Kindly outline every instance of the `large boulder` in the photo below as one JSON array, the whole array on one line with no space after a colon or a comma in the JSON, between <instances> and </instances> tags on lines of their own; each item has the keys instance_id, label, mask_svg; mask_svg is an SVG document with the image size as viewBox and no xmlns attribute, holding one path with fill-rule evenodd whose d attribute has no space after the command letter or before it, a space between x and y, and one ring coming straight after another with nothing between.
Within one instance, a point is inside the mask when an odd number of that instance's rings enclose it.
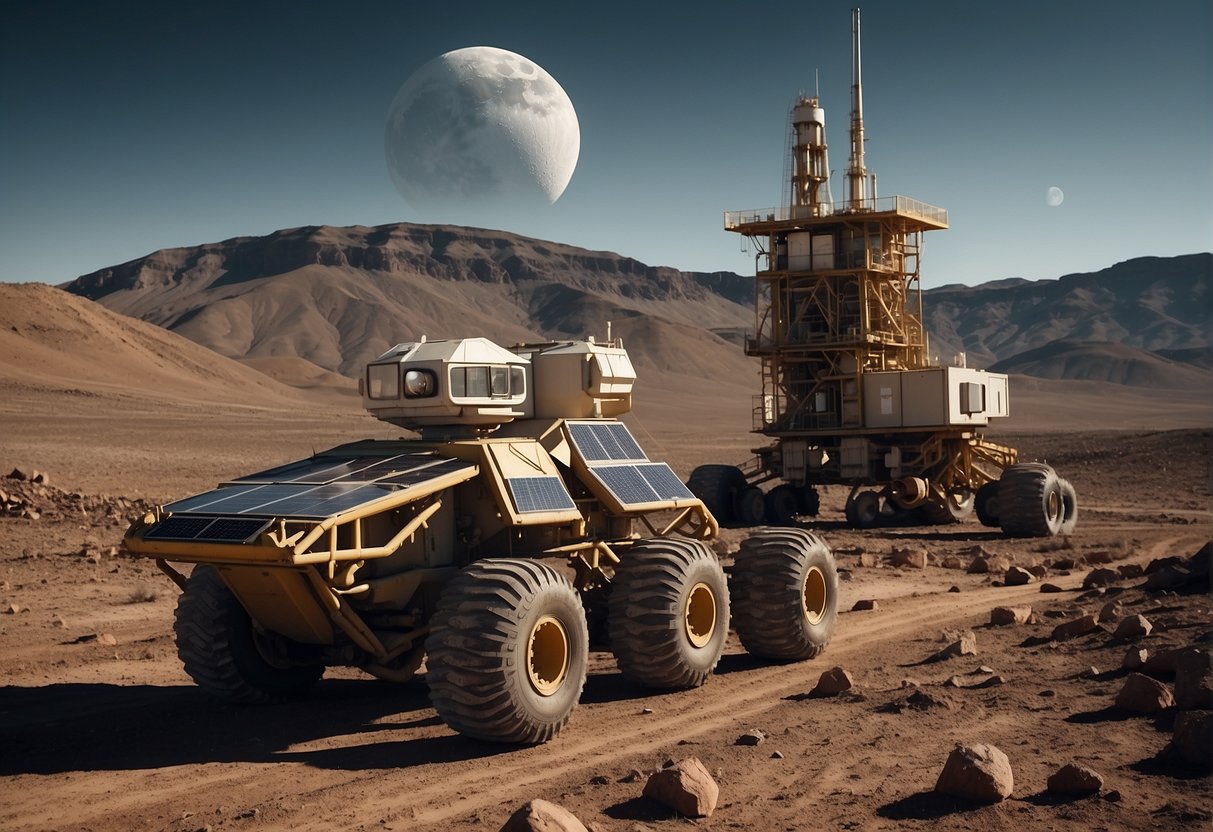
<instances>
[{"instance_id":1,"label":"large boulder","mask_svg":"<svg viewBox=\"0 0 1213 832\"><path fill-rule=\"evenodd\" d=\"M1089 768L1075 763L1067 763L1047 779L1047 792L1060 795L1075 796L1084 796L1098 793L1103 785L1103 778L1100 774Z\"/></svg>"},{"instance_id":2,"label":"large boulder","mask_svg":"<svg viewBox=\"0 0 1213 832\"><path fill-rule=\"evenodd\" d=\"M1051 637L1053 641L1065 641L1091 632L1099 628L1098 620L1095 615L1089 614L1057 625L1052 632Z\"/></svg>"},{"instance_id":3,"label":"large boulder","mask_svg":"<svg viewBox=\"0 0 1213 832\"><path fill-rule=\"evenodd\" d=\"M1084 578L1082 588L1087 589L1098 587L1105 587L1118 582L1123 579L1120 573L1115 570L1107 568L1098 568L1093 570Z\"/></svg>"},{"instance_id":4,"label":"large boulder","mask_svg":"<svg viewBox=\"0 0 1213 832\"><path fill-rule=\"evenodd\" d=\"M1185 711L1180 713L1176 720L1169 749L1184 762L1199 769L1207 771L1213 768L1213 711Z\"/></svg>"},{"instance_id":5,"label":"large boulder","mask_svg":"<svg viewBox=\"0 0 1213 832\"><path fill-rule=\"evenodd\" d=\"M587 832L587 828L572 813L560 806L541 799L535 799L521 807L512 815L501 828L500 832Z\"/></svg>"},{"instance_id":6,"label":"large boulder","mask_svg":"<svg viewBox=\"0 0 1213 832\"><path fill-rule=\"evenodd\" d=\"M696 757L689 757L650 776L643 790L643 795L687 817L708 817L714 812L719 796L719 787L702 763Z\"/></svg>"},{"instance_id":7,"label":"large boulder","mask_svg":"<svg viewBox=\"0 0 1213 832\"><path fill-rule=\"evenodd\" d=\"M928 563L928 553L926 549L918 548L894 548L891 553L892 562L895 566L919 569L925 569Z\"/></svg>"},{"instance_id":8,"label":"large boulder","mask_svg":"<svg viewBox=\"0 0 1213 832\"><path fill-rule=\"evenodd\" d=\"M1006 586L1017 586L1029 584L1036 581L1036 576L1024 568L1017 566L1012 566L1006 570L1004 577L1004 582Z\"/></svg>"},{"instance_id":9,"label":"large boulder","mask_svg":"<svg viewBox=\"0 0 1213 832\"><path fill-rule=\"evenodd\" d=\"M980 803L991 804L1000 802L1010 796L1014 787L1013 773L1008 757L994 745L978 744L970 746L957 746L949 756L935 786L935 792Z\"/></svg>"},{"instance_id":10,"label":"large boulder","mask_svg":"<svg viewBox=\"0 0 1213 832\"><path fill-rule=\"evenodd\" d=\"M1174 706L1174 698L1169 688L1156 680L1139 673L1131 673L1125 678L1125 682L1115 701L1117 707L1137 713L1147 714L1160 712Z\"/></svg>"},{"instance_id":11,"label":"large boulder","mask_svg":"<svg viewBox=\"0 0 1213 832\"><path fill-rule=\"evenodd\" d=\"M1151 633L1153 626L1145 616L1138 614L1121 619L1113 634L1113 638L1127 640L1145 637Z\"/></svg>"},{"instance_id":12,"label":"large boulder","mask_svg":"<svg viewBox=\"0 0 1213 832\"><path fill-rule=\"evenodd\" d=\"M991 610L990 619L990 624L995 626L1016 625L1027 623L1032 613L1032 606L995 607Z\"/></svg>"},{"instance_id":13,"label":"large boulder","mask_svg":"<svg viewBox=\"0 0 1213 832\"><path fill-rule=\"evenodd\" d=\"M1175 703L1180 710L1213 710L1213 668L1208 650L1191 647L1179 651L1175 664Z\"/></svg>"},{"instance_id":14,"label":"large boulder","mask_svg":"<svg viewBox=\"0 0 1213 832\"><path fill-rule=\"evenodd\" d=\"M853 688L853 678L843 667L835 667L822 673L816 685L812 690L809 695L814 698L835 696Z\"/></svg>"}]
</instances>

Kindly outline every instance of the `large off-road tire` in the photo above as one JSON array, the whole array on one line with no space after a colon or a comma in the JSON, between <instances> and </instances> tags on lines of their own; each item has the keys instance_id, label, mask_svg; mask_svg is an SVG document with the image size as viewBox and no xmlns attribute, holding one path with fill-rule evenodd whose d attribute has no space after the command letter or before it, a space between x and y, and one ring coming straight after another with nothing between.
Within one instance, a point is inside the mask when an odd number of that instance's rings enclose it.
<instances>
[{"instance_id":1,"label":"large off-road tire","mask_svg":"<svg viewBox=\"0 0 1213 832\"><path fill-rule=\"evenodd\" d=\"M324 666L313 647L292 642L279 634L261 631L213 567L199 564L188 579L177 603L174 626L178 654L188 675L206 692L223 700L247 704L273 704L298 696L312 686L323 674Z\"/></svg>"},{"instance_id":2,"label":"large off-road tire","mask_svg":"<svg viewBox=\"0 0 1213 832\"><path fill-rule=\"evenodd\" d=\"M817 517L820 512L820 495L816 488L810 485L806 485L797 489L800 515Z\"/></svg>"},{"instance_id":3,"label":"large off-road tire","mask_svg":"<svg viewBox=\"0 0 1213 832\"><path fill-rule=\"evenodd\" d=\"M965 488L956 488L941 492L934 490L930 497L916 510L923 522L933 525L948 525L964 522L974 513L975 493Z\"/></svg>"},{"instance_id":4,"label":"large off-road tire","mask_svg":"<svg viewBox=\"0 0 1213 832\"><path fill-rule=\"evenodd\" d=\"M800 510L800 501L795 487L784 482L765 494L765 515L768 523L778 526L792 526Z\"/></svg>"},{"instance_id":5,"label":"large off-road tire","mask_svg":"<svg viewBox=\"0 0 1213 832\"><path fill-rule=\"evenodd\" d=\"M642 685L659 688L687 688L702 685L718 663L729 632L730 608L727 580L715 553L702 541L673 538L644 540L624 552L614 577L609 618L612 648L622 674Z\"/></svg>"},{"instance_id":6,"label":"large off-road tire","mask_svg":"<svg viewBox=\"0 0 1213 832\"><path fill-rule=\"evenodd\" d=\"M881 512L880 497L876 491L865 490L856 493L852 499L848 499L844 509L847 522L852 528L863 529L872 528L877 524Z\"/></svg>"},{"instance_id":7,"label":"large off-road tire","mask_svg":"<svg viewBox=\"0 0 1213 832\"><path fill-rule=\"evenodd\" d=\"M588 650L587 624L580 597L569 581L547 565L526 559L485 559L467 566L445 587L431 621L431 632L426 641L428 681L431 701L446 725L462 734L484 740L509 743L534 744L549 741L563 728L579 701L586 677Z\"/></svg>"},{"instance_id":8,"label":"large off-road tire","mask_svg":"<svg viewBox=\"0 0 1213 832\"><path fill-rule=\"evenodd\" d=\"M977 517L984 526L991 527L999 527L999 504L1000 500L999 495L1000 488L998 480L985 483L979 487L975 495L974 506Z\"/></svg>"},{"instance_id":9,"label":"large off-road tire","mask_svg":"<svg viewBox=\"0 0 1213 832\"><path fill-rule=\"evenodd\" d=\"M1016 464L1004 470L1000 479L998 514L1000 524L1005 534L1015 537L1047 537L1056 535L1060 530L1064 515L1064 499L1059 479L1051 467L1037 463Z\"/></svg>"},{"instance_id":10,"label":"large off-road tire","mask_svg":"<svg viewBox=\"0 0 1213 832\"><path fill-rule=\"evenodd\" d=\"M1078 505L1075 487L1065 478L1059 478L1062 495L1062 520L1058 532L1062 535L1072 535L1077 525Z\"/></svg>"},{"instance_id":11,"label":"large off-road tire","mask_svg":"<svg viewBox=\"0 0 1213 832\"><path fill-rule=\"evenodd\" d=\"M796 661L816 657L830 641L836 624L838 599L838 578L834 559L825 543L816 535L800 529L762 530L743 541L736 557L730 580L734 627L743 645L751 654L780 661Z\"/></svg>"},{"instance_id":12,"label":"large off-road tire","mask_svg":"<svg viewBox=\"0 0 1213 832\"><path fill-rule=\"evenodd\" d=\"M737 499L736 524L742 527L751 527L764 524L766 516L766 503L765 494L756 486L748 486L740 492Z\"/></svg>"},{"instance_id":13,"label":"large off-road tire","mask_svg":"<svg viewBox=\"0 0 1213 832\"><path fill-rule=\"evenodd\" d=\"M687 482L687 486L692 493L704 503L710 513L722 524L734 522L736 518L736 504L738 496L746 487L745 475L736 466L713 464L700 466L693 470Z\"/></svg>"}]
</instances>

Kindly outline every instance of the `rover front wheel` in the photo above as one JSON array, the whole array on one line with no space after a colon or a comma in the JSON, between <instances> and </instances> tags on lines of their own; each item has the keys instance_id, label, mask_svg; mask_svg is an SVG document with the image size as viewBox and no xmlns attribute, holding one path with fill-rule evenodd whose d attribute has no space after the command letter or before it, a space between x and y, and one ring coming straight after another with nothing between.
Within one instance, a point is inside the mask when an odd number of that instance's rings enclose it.
<instances>
[{"instance_id":1,"label":"rover front wheel","mask_svg":"<svg viewBox=\"0 0 1213 832\"><path fill-rule=\"evenodd\" d=\"M734 603L733 624L742 643L751 654L779 661L797 661L816 657L832 638L837 616L838 582L835 560L825 543L814 534L798 529L760 531L742 542L731 575L730 588Z\"/></svg>"},{"instance_id":2,"label":"rover front wheel","mask_svg":"<svg viewBox=\"0 0 1213 832\"><path fill-rule=\"evenodd\" d=\"M660 688L687 688L702 685L715 667L723 651L729 628L730 608L727 581L717 557L703 541L674 538L643 540L623 553L613 581L609 615L611 646L622 674L645 686Z\"/></svg>"},{"instance_id":3,"label":"rover front wheel","mask_svg":"<svg viewBox=\"0 0 1213 832\"><path fill-rule=\"evenodd\" d=\"M722 524L733 522L736 516L735 505L739 493L746 488L745 477L741 470L734 466L718 464L700 466L694 469L687 481L687 488L704 503L710 513Z\"/></svg>"},{"instance_id":4,"label":"rover front wheel","mask_svg":"<svg viewBox=\"0 0 1213 832\"><path fill-rule=\"evenodd\" d=\"M999 527L999 481L989 481L979 487L975 495L974 508L980 522L986 527Z\"/></svg>"},{"instance_id":5,"label":"rover front wheel","mask_svg":"<svg viewBox=\"0 0 1213 832\"><path fill-rule=\"evenodd\" d=\"M311 646L296 643L278 634L258 629L245 609L212 566L198 565L188 579L177 603L174 626L178 654L188 675L206 692L223 700L247 704L272 704L298 696L314 684L323 674L324 667Z\"/></svg>"},{"instance_id":6,"label":"rover front wheel","mask_svg":"<svg viewBox=\"0 0 1213 832\"><path fill-rule=\"evenodd\" d=\"M848 500L845 506L845 515L848 523L852 528L865 529L875 526L880 516L880 498L877 492L866 490L855 494L853 498Z\"/></svg>"},{"instance_id":7,"label":"rover front wheel","mask_svg":"<svg viewBox=\"0 0 1213 832\"><path fill-rule=\"evenodd\" d=\"M580 597L569 581L544 563L522 559L484 559L470 565L453 578L440 597L426 643L427 673L431 702L447 725L460 733L488 741L527 744L547 742L563 728L578 703L585 682L588 656L587 624Z\"/></svg>"}]
</instances>

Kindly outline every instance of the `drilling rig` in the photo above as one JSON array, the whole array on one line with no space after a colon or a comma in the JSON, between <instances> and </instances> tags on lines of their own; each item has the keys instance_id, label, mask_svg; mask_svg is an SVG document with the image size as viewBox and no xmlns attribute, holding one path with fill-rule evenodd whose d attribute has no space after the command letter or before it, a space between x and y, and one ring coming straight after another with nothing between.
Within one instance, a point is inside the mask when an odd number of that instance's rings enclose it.
<instances>
[{"instance_id":1,"label":"drilling rig","mask_svg":"<svg viewBox=\"0 0 1213 832\"><path fill-rule=\"evenodd\" d=\"M845 174L845 200L832 201L824 113L818 95L797 98L789 113L789 187L783 207L724 213L724 229L747 237L756 252L755 328L745 344L746 354L760 359L762 392L753 409L753 431L774 439L745 466L709 465L696 468L687 484L720 520L740 525L790 525L797 516L819 513L818 485L849 484L845 513L850 526L865 528L893 519L939 524L964 521L975 511L982 522L1016 536L1068 535L1076 524L1077 502L1074 487L1043 463L1017 464L1017 451L984 438L989 421L1010 415L1008 376L966 367L962 354L948 366L933 362L923 321L920 276L924 233L948 228L947 210L902 195L878 197L875 176L865 165L859 9L853 10L850 154Z\"/></svg>"}]
</instances>

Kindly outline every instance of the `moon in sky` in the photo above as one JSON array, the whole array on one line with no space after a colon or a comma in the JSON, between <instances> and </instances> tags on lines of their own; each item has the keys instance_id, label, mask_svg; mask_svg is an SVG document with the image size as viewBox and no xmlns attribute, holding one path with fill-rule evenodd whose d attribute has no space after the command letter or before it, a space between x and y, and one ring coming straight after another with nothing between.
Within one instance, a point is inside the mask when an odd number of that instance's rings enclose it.
<instances>
[{"instance_id":1,"label":"moon in sky","mask_svg":"<svg viewBox=\"0 0 1213 832\"><path fill-rule=\"evenodd\" d=\"M1046 204L1050 207L1058 207L1064 202L1064 193L1061 188L1055 186L1051 186L1047 189L1046 196Z\"/></svg>"},{"instance_id":2,"label":"moon in sky","mask_svg":"<svg viewBox=\"0 0 1213 832\"><path fill-rule=\"evenodd\" d=\"M561 86L542 68L523 56L496 47L478 46L450 51L424 64L401 87L390 108L385 131L385 155L392 180L403 197L418 210L487 207L520 207L552 204L562 195L576 167L580 146L580 130L573 104Z\"/></svg>"}]
</instances>

